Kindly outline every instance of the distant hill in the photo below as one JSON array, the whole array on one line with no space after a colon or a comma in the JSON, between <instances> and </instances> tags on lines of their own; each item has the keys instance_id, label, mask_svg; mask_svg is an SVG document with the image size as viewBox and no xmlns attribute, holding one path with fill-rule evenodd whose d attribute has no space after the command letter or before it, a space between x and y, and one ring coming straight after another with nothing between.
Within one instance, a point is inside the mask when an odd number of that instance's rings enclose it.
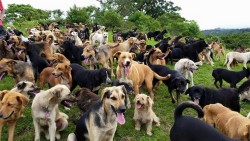
<instances>
[{"instance_id":1,"label":"distant hill","mask_svg":"<svg viewBox=\"0 0 250 141\"><path fill-rule=\"evenodd\" d=\"M205 35L219 35L228 34L237 33L250 32L250 28L235 29L228 29L218 28L214 28L216 29L206 30L202 30L202 33Z\"/></svg>"}]
</instances>

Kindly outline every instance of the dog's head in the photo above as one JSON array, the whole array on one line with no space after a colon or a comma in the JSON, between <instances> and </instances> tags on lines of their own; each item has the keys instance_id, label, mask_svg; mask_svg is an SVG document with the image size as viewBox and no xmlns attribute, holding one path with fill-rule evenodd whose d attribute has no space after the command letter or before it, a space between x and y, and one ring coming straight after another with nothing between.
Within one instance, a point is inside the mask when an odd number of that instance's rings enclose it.
<instances>
[{"instance_id":1,"label":"dog's head","mask_svg":"<svg viewBox=\"0 0 250 141\"><path fill-rule=\"evenodd\" d=\"M153 102L153 101L150 97L150 96L145 95L147 94L137 94L134 100L135 106L135 108L139 110L142 109L147 109L152 108Z\"/></svg>"},{"instance_id":2,"label":"dog's head","mask_svg":"<svg viewBox=\"0 0 250 141\"><path fill-rule=\"evenodd\" d=\"M26 107L29 101L25 96L17 92L4 92L2 93L0 98L1 102L2 106L1 104L0 114L0 118L7 120L15 119L18 117L20 117L23 111L24 107Z\"/></svg>"},{"instance_id":3,"label":"dog's head","mask_svg":"<svg viewBox=\"0 0 250 141\"><path fill-rule=\"evenodd\" d=\"M191 71L192 73L196 70L198 69L198 65L197 67L196 65L193 61L188 59L188 60L184 62L184 69L188 71Z\"/></svg>"},{"instance_id":4,"label":"dog's head","mask_svg":"<svg viewBox=\"0 0 250 141\"><path fill-rule=\"evenodd\" d=\"M93 45L90 45L86 46L83 50L82 56L84 59L84 63L87 64L92 57L95 57L96 51Z\"/></svg>"},{"instance_id":5,"label":"dog's head","mask_svg":"<svg viewBox=\"0 0 250 141\"><path fill-rule=\"evenodd\" d=\"M246 73L246 78L249 79L250 79L250 69L248 68L243 67L243 71L244 69Z\"/></svg>"},{"instance_id":6,"label":"dog's head","mask_svg":"<svg viewBox=\"0 0 250 141\"><path fill-rule=\"evenodd\" d=\"M60 37L62 34L61 30L57 29L54 29L53 32L56 37Z\"/></svg>"},{"instance_id":7,"label":"dog's head","mask_svg":"<svg viewBox=\"0 0 250 141\"><path fill-rule=\"evenodd\" d=\"M15 47L21 43L21 41L22 41L20 37L15 35L11 35L7 41L8 47L8 48Z\"/></svg>"},{"instance_id":8,"label":"dog's head","mask_svg":"<svg viewBox=\"0 0 250 141\"><path fill-rule=\"evenodd\" d=\"M123 38L120 36L117 37L117 42L120 43L122 43L123 42Z\"/></svg>"},{"instance_id":9,"label":"dog's head","mask_svg":"<svg viewBox=\"0 0 250 141\"><path fill-rule=\"evenodd\" d=\"M107 84L111 83L111 78L110 80L111 75L111 71L109 69L105 68L101 68L100 71L99 75L100 76L96 75L96 80L101 80L102 83L107 83Z\"/></svg>"},{"instance_id":10,"label":"dog's head","mask_svg":"<svg viewBox=\"0 0 250 141\"><path fill-rule=\"evenodd\" d=\"M29 36L29 38L30 40L39 42L43 40L42 35L41 37L40 33L34 33L34 34Z\"/></svg>"},{"instance_id":11,"label":"dog's head","mask_svg":"<svg viewBox=\"0 0 250 141\"><path fill-rule=\"evenodd\" d=\"M55 67L54 72L53 70L52 75L54 75L56 77L60 77L64 75L65 74L71 74L71 71L72 69L68 64L64 63L58 63Z\"/></svg>"},{"instance_id":12,"label":"dog's head","mask_svg":"<svg viewBox=\"0 0 250 141\"><path fill-rule=\"evenodd\" d=\"M17 63L18 62L12 59L8 59L4 58L0 60L0 80L2 80L5 76L9 74L10 75L12 76L13 74L13 68Z\"/></svg>"},{"instance_id":13,"label":"dog's head","mask_svg":"<svg viewBox=\"0 0 250 141\"><path fill-rule=\"evenodd\" d=\"M39 88L33 83L29 81L21 81L17 83L15 89L16 87L17 92L24 94L24 93L30 95L30 96L34 96L38 93L40 92L40 88Z\"/></svg>"},{"instance_id":14,"label":"dog's head","mask_svg":"<svg viewBox=\"0 0 250 141\"><path fill-rule=\"evenodd\" d=\"M140 41L135 37L131 37L126 40L131 44L132 49L133 48L135 48L139 49Z\"/></svg>"},{"instance_id":15,"label":"dog's head","mask_svg":"<svg viewBox=\"0 0 250 141\"><path fill-rule=\"evenodd\" d=\"M176 77L172 79L171 82L172 88L173 88L178 92L182 93L186 91L186 87L187 83L189 83L191 82L187 79L183 77Z\"/></svg>"},{"instance_id":16,"label":"dog's head","mask_svg":"<svg viewBox=\"0 0 250 141\"><path fill-rule=\"evenodd\" d=\"M6 41L2 39L0 39L0 48L5 50L8 51L12 51L12 44L10 45L8 45Z\"/></svg>"},{"instance_id":17,"label":"dog's head","mask_svg":"<svg viewBox=\"0 0 250 141\"><path fill-rule=\"evenodd\" d=\"M118 63L119 67L124 69L125 73L129 73L130 68L134 57L135 57L135 54L134 53L124 52L119 51L115 53L114 56L114 57L118 58Z\"/></svg>"},{"instance_id":18,"label":"dog's head","mask_svg":"<svg viewBox=\"0 0 250 141\"><path fill-rule=\"evenodd\" d=\"M189 88L188 88L185 93L185 94L189 94L189 95L192 100L193 101L197 104L199 104L200 99L203 97L205 97L205 89L203 87L199 86L193 86Z\"/></svg>"},{"instance_id":19,"label":"dog's head","mask_svg":"<svg viewBox=\"0 0 250 141\"><path fill-rule=\"evenodd\" d=\"M218 114L225 111L225 110L229 108L224 107L222 104L218 103L215 104L211 104L204 106L203 110L204 114L203 120L208 124L212 126L214 126L214 125L216 118L215 118L217 115Z\"/></svg>"},{"instance_id":20,"label":"dog's head","mask_svg":"<svg viewBox=\"0 0 250 141\"><path fill-rule=\"evenodd\" d=\"M69 88L65 85L61 84L57 84L57 85L53 87L48 90L49 94L49 95L48 99L50 103L54 103L55 104L60 103L66 107L71 108L71 102L74 102L75 101L75 97L71 94Z\"/></svg>"},{"instance_id":21,"label":"dog's head","mask_svg":"<svg viewBox=\"0 0 250 141\"><path fill-rule=\"evenodd\" d=\"M163 54L162 51L158 48L152 48L151 50L152 52L151 57L154 59L158 59L163 60L165 56L164 52Z\"/></svg>"},{"instance_id":22,"label":"dog's head","mask_svg":"<svg viewBox=\"0 0 250 141\"><path fill-rule=\"evenodd\" d=\"M120 124L125 124L125 119L124 114L126 110L126 92L127 94L125 87L123 86L115 86L111 87L107 87L102 90L102 95L101 99L102 103L103 106L107 113L108 112L113 112L115 113L117 118L117 122Z\"/></svg>"},{"instance_id":23,"label":"dog's head","mask_svg":"<svg viewBox=\"0 0 250 141\"><path fill-rule=\"evenodd\" d=\"M112 81L111 85L113 86L117 86L124 85L124 87L125 87L128 94L133 94L134 93L134 89L132 85L129 83L123 82L119 82L119 80L117 79L113 81Z\"/></svg>"},{"instance_id":24,"label":"dog's head","mask_svg":"<svg viewBox=\"0 0 250 141\"><path fill-rule=\"evenodd\" d=\"M53 54L48 57L48 61L50 62L50 66L57 65L57 63L68 63L69 66L70 64L70 62L63 54L59 53L55 53Z\"/></svg>"}]
</instances>

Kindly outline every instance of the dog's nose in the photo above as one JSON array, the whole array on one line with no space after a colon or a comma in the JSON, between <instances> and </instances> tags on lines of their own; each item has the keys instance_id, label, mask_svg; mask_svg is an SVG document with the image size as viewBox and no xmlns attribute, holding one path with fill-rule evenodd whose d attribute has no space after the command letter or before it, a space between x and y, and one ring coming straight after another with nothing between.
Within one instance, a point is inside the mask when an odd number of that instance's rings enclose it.
<instances>
[{"instance_id":1,"label":"dog's nose","mask_svg":"<svg viewBox=\"0 0 250 141\"><path fill-rule=\"evenodd\" d=\"M129 66L130 65L130 61L127 61L126 64L126 66Z\"/></svg>"},{"instance_id":2,"label":"dog's nose","mask_svg":"<svg viewBox=\"0 0 250 141\"><path fill-rule=\"evenodd\" d=\"M123 105L119 107L118 112L119 113L124 113L126 111L126 107L127 106Z\"/></svg>"},{"instance_id":3,"label":"dog's nose","mask_svg":"<svg viewBox=\"0 0 250 141\"><path fill-rule=\"evenodd\" d=\"M52 75L55 75L57 73L53 72L52 71Z\"/></svg>"},{"instance_id":4,"label":"dog's nose","mask_svg":"<svg viewBox=\"0 0 250 141\"><path fill-rule=\"evenodd\" d=\"M4 115L0 113L0 118L4 117L2 116Z\"/></svg>"}]
</instances>

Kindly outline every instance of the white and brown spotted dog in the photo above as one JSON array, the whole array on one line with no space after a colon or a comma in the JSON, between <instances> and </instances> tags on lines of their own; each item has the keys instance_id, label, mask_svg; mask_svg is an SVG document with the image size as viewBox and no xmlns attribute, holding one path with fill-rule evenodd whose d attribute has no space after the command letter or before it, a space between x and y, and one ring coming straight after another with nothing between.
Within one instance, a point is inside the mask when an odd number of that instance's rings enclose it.
<instances>
[{"instance_id":1,"label":"white and brown spotted dog","mask_svg":"<svg viewBox=\"0 0 250 141\"><path fill-rule=\"evenodd\" d=\"M132 62L135 55L134 53L124 52L122 52L118 51L115 55L118 59L118 64L116 72L117 78L118 78L120 82L128 82L132 84L133 84L134 90L136 95L139 94L139 87L145 84L150 94L150 96L152 99L154 98L153 87L152 83L154 78L158 79L159 80L166 80L170 78L170 75L164 76L160 76L154 72L149 68L149 66L142 64L133 64Z\"/></svg>"}]
</instances>

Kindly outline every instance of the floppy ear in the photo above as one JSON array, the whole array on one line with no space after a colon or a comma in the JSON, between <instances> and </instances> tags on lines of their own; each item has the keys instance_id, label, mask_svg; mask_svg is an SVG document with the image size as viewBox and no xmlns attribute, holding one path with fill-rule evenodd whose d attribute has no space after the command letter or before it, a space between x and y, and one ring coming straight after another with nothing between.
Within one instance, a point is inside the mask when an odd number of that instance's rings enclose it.
<instances>
[{"instance_id":1,"label":"floppy ear","mask_svg":"<svg viewBox=\"0 0 250 141\"><path fill-rule=\"evenodd\" d=\"M62 89L60 89L62 88L58 89L53 92L52 92L55 97L60 98L61 96Z\"/></svg>"},{"instance_id":2,"label":"floppy ear","mask_svg":"<svg viewBox=\"0 0 250 141\"><path fill-rule=\"evenodd\" d=\"M120 86L122 89L123 93L127 95L127 91L124 85L120 85Z\"/></svg>"},{"instance_id":3,"label":"floppy ear","mask_svg":"<svg viewBox=\"0 0 250 141\"><path fill-rule=\"evenodd\" d=\"M132 57L133 60L136 56L136 54L134 53L130 53Z\"/></svg>"},{"instance_id":4,"label":"floppy ear","mask_svg":"<svg viewBox=\"0 0 250 141\"><path fill-rule=\"evenodd\" d=\"M133 42L134 42L132 37L131 36L128 40L131 45Z\"/></svg>"},{"instance_id":5,"label":"floppy ear","mask_svg":"<svg viewBox=\"0 0 250 141\"><path fill-rule=\"evenodd\" d=\"M18 63L14 60L11 60L7 62L7 65L11 67L12 67L16 64Z\"/></svg>"},{"instance_id":6,"label":"floppy ear","mask_svg":"<svg viewBox=\"0 0 250 141\"><path fill-rule=\"evenodd\" d=\"M18 89L21 90L25 88L26 87L26 83L24 82L20 83L18 83L17 86Z\"/></svg>"},{"instance_id":7,"label":"floppy ear","mask_svg":"<svg viewBox=\"0 0 250 141\"><path fill-rule=\"evenodd\" d=\"M76 98L77 97L80 95L81 89L77 90L74 94Z\"/></svg>"},{"instance_id":8,"label":"floppy ear","mask_svg":"<svg viewBox=\"0 0 250 141\"><path fill-rule=\"evenodd\" d=\"M68 65L65 65L65 69L68 73L69 72L73 69Z\"/></svg>"},{"instance_id":9,"label":"floppy ear","mask_svg":"<svg viewBox=\"0 0 250 141\"><path fill-rule=\"evenodd\" d=\"M148 96L147 95L147 100L150 106L152 106L154 103L152 99Z\"/></svg>"},{"instance_id":10,"label":"floppy ear","mask_svg":"<svg viewBox=\"0 0 250 141\"><path fill-rule=\"evenodd\" d=\"M18 45L20 45L22 41L21 37L18 36L17 39L18 37L18 43L19 41Z\"/></svg>"},{"instance_id":11,"label":"floppy ear","mask_svg":"<svg viewBox=\"0 0 250 141\"><path fill-rule=\"evenodd\" d=\"M10 91L6 90L2 90L4 91L0 91L0 101L4 98L5 94L6 94Z\"/></svg>"},{"instance_id":12,"label":"floppy ear","mask_svg":"<svg viewBox=\"0 0 250 141\"><path fill-rule=\"evenodd\" d=\"M26 107L29 101L29 99L24 96L17 96L16 98L19 103Z\"/></svg>"},{"instance_id":13,"label":"floppy ear","mask_svg":"<svg viewBox=\"0 0 250 141\"><path fill-rule=\"evenodd\" d=\"M116 52L113 56L114 57L118 59L121 53L121 51Z\"/></svg>"},{"instance_id":14,"label":"floppy ear","mask_svg":"<svg viewBox=\"0 0 250 141\"><path fill-rule=\"evenodd\" d=\"M106 98L110 98L110 96L111 94L109 89L108 88L104 88L106 89L103 89L101 95L102 93L101 101L104 102L102 101Z\"/></svg>"}]
</instances>

